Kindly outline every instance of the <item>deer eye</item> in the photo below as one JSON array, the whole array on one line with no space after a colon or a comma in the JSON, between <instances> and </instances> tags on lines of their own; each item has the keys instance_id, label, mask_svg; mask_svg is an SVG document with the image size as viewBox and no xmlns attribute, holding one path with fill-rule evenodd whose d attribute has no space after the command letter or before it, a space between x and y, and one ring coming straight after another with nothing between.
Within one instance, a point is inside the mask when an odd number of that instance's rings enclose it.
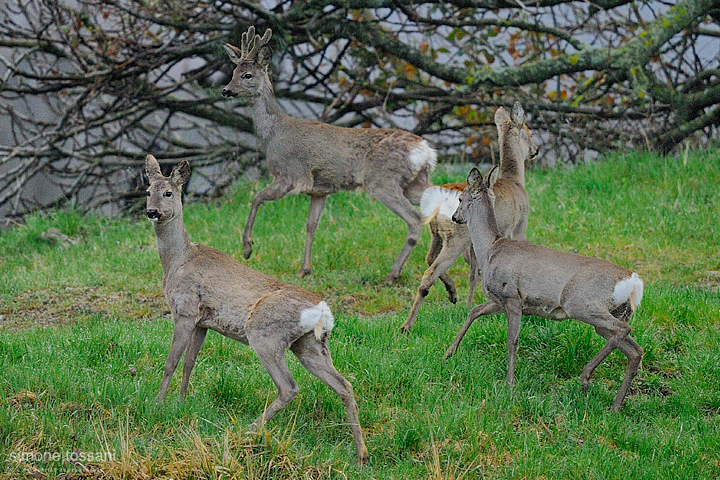
<instances>
[{"instance_id":1,"label":"deer eye","mask_svg":"<svg viewBox=\"0 0 720 480\"><path fill-rule=\"evenodd\" d=\"M246 73L242 75L243 80L244 79L248 79L252 78L253 75L250 73Z\"/></svg>"},{"instance_id":2,"label":"deer eye","mask_svg":"<svg viewBox=\"0 0 720 480\"><path fill-rule=\"evenodd\" d=\"M147 191L146 194L149 198L151 195L150 191Z\"/></svg>"},{"instance_id":3,"label":"deer eye","mask_svg":"<svg viewBox=\"0 0 720 480\"><path fill-rule=\"evenodd\" d=\"M172 192L170 191L168 191L163 194L164 197L170 197L172 196Z\"/></svg>"}]
</instances>

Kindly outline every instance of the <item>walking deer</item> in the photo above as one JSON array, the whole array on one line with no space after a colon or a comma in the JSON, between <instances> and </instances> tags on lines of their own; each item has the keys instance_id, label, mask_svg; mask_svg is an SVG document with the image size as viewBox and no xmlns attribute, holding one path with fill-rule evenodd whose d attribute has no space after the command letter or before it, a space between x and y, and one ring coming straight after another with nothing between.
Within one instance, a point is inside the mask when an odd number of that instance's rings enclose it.
<instances>
[{"instance_id":1,"label":"walking deer","mask_svg":"<svg viewBox=\"0 0 720 480\"><path fill-rule=\"evenodd\" d=\"M149 154L146 158L146 172L149 182L146 214L154 226L158 250L163 269L163 292L174 318L173 338L164 368L164 373L156 402L161 402L165 396L171 379L184 352L183 370L180 395L186 397L191 372L209 329L250 346L277 387L278 396L253 423L250 429L257 429L287 405L298 394L298 387L286 365L285 350L290 349L305 368L338 394L346 408L357 451L358 462L364 465L368 456L359 422L359 414L352 387L333 365L328 346L328 337L334 325L334 318L328 306L317 295L302 288L284 283L255 271L223 253L207 246L191 242L183 223L181 189L190 176L190 165L185 161L175 167L169 177L163 176L156 158Z\"/></svg>"},{"instance_id":2,"label":"walking deer","mask_svg":"<svg viewBox=\"0 0 720 480\"><path fill-rule=\"evenodd\" d=\"M422 230L422 219L413 206L419 203L421 195L429 185L428 176L436 165L436 152L424 139L405 131L390 129L358 129L338 127L316 121L294 118L285 114L276 102L267 69L270 58L268 43L272 34L269 28L261 38L252 26L241 37L241 49L229 44L223 44L231 60L236 64L231 82L222 90L223 96L244 98L251 106L256 134L266 155L267 166L274 179L272 183L254 196L243 235L244 257L249 258L252 253L252 229L260 204L289 195L303 193L311 197L303 262L300 271L301 277L311 273L311 253L314 234L329 194L361 187L373 198L379 201L408 224L408 232L405 242L386 280L389 284L397 280L406 261L416 244Z\"/></svg>"},{"instance_id":3,"label":"walking deer","mask_svg":"<svg viewBox=\"0 0 720 480\"><path fill-rule=\"evenodd\" d=\"M456 287L447 272L462 254L470 267L469 278L469 288L466 303L470 308L477 282L478 269L467 226L453 223L451 217L457 208L460 194L467 186L466 181L427 188L421 199L420 209L431 229L431 244L425 259L429 267L424 273L408 318L401 327L402 332L407 333L412 329L422 304L431 286L439 279L444 283L451 303L457 303ZM495 214L498 227L502 236L513 239L525 240L528 221L529 202L525 187L525 161L537 155L537 148L532 141L532 133L525 124L525 113L519 102L514 102L511 117L502 106L494 112L500 150L500 163L502 175L495 184L496 204Z\"/></svg>"},{"instance_id":4,"label":"walking deer","mask_svg":"<svg viewBox=\"0 0 720 480\"><path fill-rule=\"evenodd\" d=\"M517 348L522 315L534 315L553 320L573 318L592 326L607 342L582 370L581 383L583 391L587 391L591 377L598 365L616 348L629 358L625 376L612 406L613 411L619 410L642 360L643 350L630 335L629 319L641 302L643 293L643 282L636 273L605 260L554 250L523 241L502 238L498 229L493 204L495 200L494 187L497 176L497 166L485 177L476 169L472 169L467 179L468 187L462 194L460 205L453 216L454 221L468 224L474 250L482 270L482 289L490 301L473 308L457 336L446 352L446 357L452 356L473 321L483 315L505 312L508 324L508 361L507 382L513 384Z\"/></svg>"}]
</instances>

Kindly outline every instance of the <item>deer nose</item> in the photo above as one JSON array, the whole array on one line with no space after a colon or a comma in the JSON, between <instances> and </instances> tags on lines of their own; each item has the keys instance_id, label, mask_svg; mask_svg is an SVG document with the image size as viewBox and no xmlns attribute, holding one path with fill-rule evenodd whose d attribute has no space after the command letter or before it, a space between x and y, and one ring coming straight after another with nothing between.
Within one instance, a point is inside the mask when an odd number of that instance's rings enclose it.
<instances>
[{"instance_id":1,"label":"deer nose","mask_svg":"<svg viewBox=\"0 0 720 480\"><path fill-rule=\"evenodd\" d=\"M531 146L529 154L529 158L532 159L537 155L539 150L537 146L533 144Z\"/></svg>"},{"instance_id":2,"label":"deer nose","mask_svg":"<svg viewBox=\"0 0 720 480\"><path fill-rule=\"evenodd\" d=\"M153 219L159 219L161 216L160 212L156 209L147 209L146 212L147 217L152 220Z\"/></svg>"},{"instance_id":3,"label":"deer nose","mask_svg":"<svg viewBox=\"0 0 720 480\"><path fill-rule=\"evenodd\" d=\"M224 88L221 93L222 93L222 96L227 97L234 97L237 95L230 90L231 89L225 88Z\"/></svg>"}]
</instances>

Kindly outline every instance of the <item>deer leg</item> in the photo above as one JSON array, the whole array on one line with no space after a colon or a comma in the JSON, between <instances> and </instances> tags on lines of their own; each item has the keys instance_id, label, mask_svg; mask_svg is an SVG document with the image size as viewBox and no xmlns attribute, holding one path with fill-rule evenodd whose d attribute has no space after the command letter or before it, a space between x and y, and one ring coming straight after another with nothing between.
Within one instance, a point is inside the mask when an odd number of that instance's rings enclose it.
<instances>
[{"instance_id":1,"label":"deer leg","mask_svg":"<svg viewBox=\"0 0 720 480\"><path fill-rule=\"evenodd\" d=\"M191 372L194 368L199 351L200 351L206 337L207 328L195 327L192 334L191 340L189 341L185 351L183 362L183 373L180 391L180 395L184 398L187 393Z\"/></svg>"},{"instance_id":2,"label":"deer leg","mask_svg":"<svg viewBox=\"0 0 720 480\"><path fill-rule=\"evenodd\" d=\"M308 371L319 379L339 396L345 407L356 447L358 462L361 466L367 462L368 454L359 420L359 412L352 386L334 367L328 347L326 339L319 343L312 332L303 336L290 347L301 363Z\"/></svg>"},{"instance_id":3,"label":"deer leg","mask_svg":"<svg viewBox=\"0 0 720 480\"><path fill-rule=\"evenodd\" d=\"M275 415L292 401L298 393L299 389L287 365L284 354L285 348L276 346L278 344L272 338L264 338L259 341L254 341L249 337L249 343L257 355L261 363L272 379L278 390L277 396L274 400L265 410L250 426L250 430L255 431L272 419Z\"/></svg>"},{"instance_id":4,"label":"deer leg","mask_svg":"<svg viewBox=\"0 0 720 480\"><path fill-rule=\"evenodd\" d=\"M385 281L386 283L391 284L395 283L399 277L404 265L418 241L422 228L422 221L419 213L402 193L399 187L388 189L381 186L374 186L366 185L366 191L374 198L379 201L390 210L401 218L408 226L408 232L406 240Z\"/></svg>"},{"instance_id":5,"label":"deer leg","mask_svg":"<svg viewBox=\"0 0 720 480\"><path fill-rule=\"evenodd\" d=\"M293 186L289 183L274 181L272 184L260 191L253 197L250 211L243 234L243 245L244 249L243 254L246 260L252 255L252 240L251 236L254 223L259 208L264 202L277 200L285 196L292 190Z\"/></svg>"},{"instance_id":6,"label":"deer leg","mask_svg":"<svg viewBox=\"0 0 720 480\"><path fill-rule=\"evenodd\" d=\"M623 403L629 388L638 371L640 365L644 354L643 350L632 337L628 335L620 341L618 348L628 357L628 364L625 376L610 411L619 411Z\"/></svg>"},{"instance_id":7,"label":"deer leg","mask_svg":"<svg viewBox=\"0 0 720 480\"><path fill-rule=\"evenodd\" d=\"M594 326L597 333L608 341L601 349L588 363L583 369L580 380L583 392L586 392L589 386L590 380L596 368L619 344L621 340L629 335L631 328L628 323L623 322L614 317L608 312L604 312L591 315L573 317L581 321ZM574 316L569 312L567 312L570 317Z\"/></svg>"},{"instance_id":8,"label":"deer leg","mask_svg":"<svg viewBox=\"0 0 720 480\"><path fill-rule=\"evenodd\" d=\"M401 328L402 333L408 333L411 329L416 319L420 307L430 288L440 276L440 279L462 254L465 248L463 244L459 242L455 236L448 237L439 254L435 259L433 263L424 273L413 304L410 314L408 318Z\"/></svg>"},{"instance_id":9,"label":"deer leg","mask_svg":"<svg viewBox=\"0 0 720 480\"><path fill-rule=\"evenodd\" d=\"M442 236L439 232L437 219L433 219L429 224L431 233L431 244L425 259L428 266L432 266L438 256L442 250L445 243ZM457 291L453 280L447 273L443 273L438 276L445 286L450 302L454 304L457 302Z\"/></svg>"},{"instance_id":10,"label":"deer leg","mask_svg":"<svg viewBox=\"0 0 720 480\"><path fill-rule=\"evenodd\" d=\"M306 226L307 233L305 245L303 264L299 273L301 277L311 274L311 261L312 247L315 231L318 225L319 221L327 200L327 196L311 196L311 201Z\"/></svg>"},{"instance_id":11,"label":"deer leg","mask_svg":"<svg viewBox=\"0 0 720 480\"><path fill-rule=\"evenodd\" d=\"M467 248L465 254L465 259L469 265L469 286L466 303L469 308L473 303L474 293L477 285L479 266L471 243Z\"/></svg>"},{"instance_id":12,"label":"deer leg","mask_svg":"<svg viewBox=\"0 0 720 480\"><path fill-rule=\"evenodd\" d=\"M171 345L169 351L164 367L164 372L156 402L159 403L164 399L172 377L187 346L190 341L195 325L195 318L184 316L176 318Z\"/></svg>"},{"instance_id":13,"label":"deer leg","mask_svg":"<svg viewBox=\"0 0 720 480\"><path fill-rule=\"evenodd\" d=\"M506 380L508 384L514 385L514 374L516 362L516 356L519 339L519 332L521 324L522 312L522 306L519 300L511 299L506 302L505 308L508 325L508 336L507 340L508 346L508 368Z\"/></svg>"},{"instance_id":14,"label":"deer leg","mask_svg":"<svg viewBox=\"0 0 720 480\"><path fill-rule=\"evenodd\" d=\"M474 321L478 318L485 315L489 315L502 312L503 310L502 306L492 301L488 301L480 305L475 306L468 315L467 319L461 328L456 337L446 351L445 358L448 359L455 354L461 342L467 331Z\"/></svg>"}]
</instances>

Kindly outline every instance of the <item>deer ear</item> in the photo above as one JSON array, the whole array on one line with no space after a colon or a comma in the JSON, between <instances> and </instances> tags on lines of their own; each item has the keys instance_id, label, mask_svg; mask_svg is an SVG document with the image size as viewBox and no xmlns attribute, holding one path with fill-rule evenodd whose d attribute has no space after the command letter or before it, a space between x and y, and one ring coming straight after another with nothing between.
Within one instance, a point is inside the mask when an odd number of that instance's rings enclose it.
<instances>
[{"instance_id":1,"label":"deer ear","mask_svg":"<svg viewBox=\"0 0 720 480\"><path fill-rule=\"evenodd\" d=\"M482 181L482 174L477 168L473 167L468 175L467 180L468 188L472 190L473 190L476 185L479 181Z\"/></svg>"},{"instance_id":2,"label":"deer ear","mask_svg":"<svg viewBox=\"0 0 720 480\"><path fill-rule=\"evenodd\" d=\"M505 109L501 106L496 110L494 118L495 123L498 128L503 127L510 121L510 117Z\"/></svg>"},{"instance_id":3,"label":"deer ear","mask_svg":"<svg viewBox=\"0 0 720 480\"><path fill-rule=\"evenodd\" d=\"M515 125L520 126L524 124L525 118L525 113L523 108L520 103L516 101L513 106L512 110L511 115L512 120Z\"/></svg>"},{"instance_id":4,"label":"deer ear","mask_svg":"<svg viewBox=\"0 0 720 480\"><path fill-rule=\"evenodd\" d=\"M485 179L485 184L488 189L488 190L492 190L497 180L499 171L499 166L495 165L488 174Z\"/></svg>"},{"instance_id":5,"label":"deer ear","mask_svg":"<svg viewBox=\"0 0 720 480\"><path fill-rule=\"evenodd\" d=\"M174 167L170 175L170 180L175 186L180 187L185 184L189 180L191 172L191 167L187 161L184 161Z\"/></svg>"},{"instance_id":6,"label":"deer ear","mask_svg":"<svg viewBox=\"0 0 720 480\"><path fill-rule=\"evenodd\" d=\"M241 50L236 47L227 43L223 43L223 47L233 63L239 64L241 60Z\"/></svg>"},{"instance_id":7,"label":"deer ear","mask_svg":"<svg viewBox=\"0 0 720 480\"><path fill-rule=\"evenodd\" d=\"M162 178L163 176L161 171L160 166L156 159L153 155L148 154L146 157L146 161L145 172L148 178L151 182L158 177Z\"/></svg>"}]
</instances>

